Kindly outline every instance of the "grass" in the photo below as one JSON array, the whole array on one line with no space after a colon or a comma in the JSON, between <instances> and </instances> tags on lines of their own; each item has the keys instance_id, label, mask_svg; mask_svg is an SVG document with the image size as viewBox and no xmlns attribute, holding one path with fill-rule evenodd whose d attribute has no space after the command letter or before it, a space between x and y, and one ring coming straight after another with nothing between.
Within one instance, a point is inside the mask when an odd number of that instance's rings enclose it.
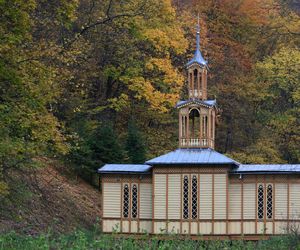
<instances>
[{"instance_id":1,"label":"grass","mask_svg":"<svg viewBox=\"0 0 300 250\"><path fill-rule=\"evenodd\" d=\"M199 249L239 249L244 250L259 249L274 249L278 250L295 249L300 249L300 236L297 234L290 234L292 235L274 237L268 240L264 240L256 242L246 241L216 241L218 240L206 241L202 240L196 241L185 239L184 240L180 239L174 235L168 240L160 240L154 237L150 239L147 235L143 236L142 239L137 240L133 238L115 237L115 234L110 235L101 233L97 230L90 231L82 230L77 230L70 234L58 235L54 232L50 232L46 234L42 234L38 236L29 236L16 234L15 232L0 235L0 250L16 250L20 249L25 250L33 250L38 249L42 250L53 249L70 249L74 250L95 249L131 249L129 250L142 249L146 250L149 249L178 249L182 250Z\"/></svg>"}]
</instances>

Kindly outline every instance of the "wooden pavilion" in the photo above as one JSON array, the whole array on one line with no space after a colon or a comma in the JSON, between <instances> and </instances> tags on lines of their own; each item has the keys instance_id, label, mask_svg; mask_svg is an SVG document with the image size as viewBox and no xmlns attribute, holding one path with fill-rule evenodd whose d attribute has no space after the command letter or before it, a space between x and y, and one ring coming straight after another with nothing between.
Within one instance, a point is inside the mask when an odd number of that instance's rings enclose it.
<instances>
[{"instance_id":1,"label":"wooden pavilion","mask_svg":"<svg viewBox=\"0 0 300 250\"><path fill-rule=\"evenodd\" d=\"M179 111L179 149L150 160L141 165L131 164L107 164L98 170L101 176L103 213L102 222L103 232L140 233L147 232L151 234L174 233L208 237L216 237L254 239L259 238L263 235L275 235L285 233L300 226L300 164L291 165L287 164L281 165L256 165L242 164L219 153L214 150L215 140L215 126L217 110L216 100L207 100L207 64L200 51L200 33L198 28L196 36L197 40L197 45L194 57L187 63L188 81L188 90L189 100L179 101L176 107Z\"/></svg>"}]
</instances>

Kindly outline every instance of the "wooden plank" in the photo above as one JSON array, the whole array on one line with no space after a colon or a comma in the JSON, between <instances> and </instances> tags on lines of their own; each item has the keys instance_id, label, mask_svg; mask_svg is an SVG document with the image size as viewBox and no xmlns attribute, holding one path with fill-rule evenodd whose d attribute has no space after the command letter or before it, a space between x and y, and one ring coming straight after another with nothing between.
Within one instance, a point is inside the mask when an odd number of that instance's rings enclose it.
<instances>
[{"instance_id":1,"label":"wooden plank","mask_svg":"<svg viewBox=\"0 0 300 250\"><path fill-rule=\"evenodd\" d=\"M168 232L168 188L169 190L168 185L168 176L170 175L166 174L166 212L165 210L166 214L166 232Z\"/></svg>"},{"instance_id":2,"label":"wooden plank","mask_svg":"<svg viewBox=\"0 0 300 250\"><path fill-rule=\"evenodd\" d=\"M212 234L214 234L214 221L215 223L214 218L214 202L215 204L214 199L215 199L214 196L214 174L212 174Z\"/></svg>"},{"instance_id":3,"label":"wooden plank","mask_svg":"<svg viewBox=\"0 0 300 250\"><path fill-rule=\"evenodd\" d=\"M242 176L241 185L241 233L243 236L244 232L244 179Z\"/></svg>"}]
</instances>

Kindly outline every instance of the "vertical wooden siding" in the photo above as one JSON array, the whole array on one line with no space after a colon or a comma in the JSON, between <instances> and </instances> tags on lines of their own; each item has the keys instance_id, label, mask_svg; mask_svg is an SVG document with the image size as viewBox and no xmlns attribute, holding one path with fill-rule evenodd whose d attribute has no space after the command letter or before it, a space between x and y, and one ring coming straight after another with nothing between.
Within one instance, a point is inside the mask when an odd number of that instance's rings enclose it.
<instances>
[{"instance_id":1,"label":"vertical wooden siding","mask_svg":"<svg viewBox=\"0 0 300 250\"><path fill-rule=\"evenodd\" d=\"M208 219L212 219L212 174L200 174L200 194L199 192L200 198L200 220L203 219L207 220Z\"/></svg>"},{"instance_id":2,"label":"vertical wooden siding","mask_svg":"<svg viewBox=\"0 0 300 250\"><path fill-rule=\"evenodd\" d=\"M120 218L121 210L120 212L121 194L121 184L119 183L103 183L104 187L103 200L103 217Z\"/></svg>"},{"instance_id":3,"label":"vertical wooden siding","mask_svg":"<svg viewBox=\"0 0 300 250\"><path fill-rule=\"evenodd\" d=\"M145 184L141 183L140 186L140 198L139 196L140 202L140 219L151 219L152 217L152 184Z\"/></svg>"},{"instance_id":4,"label":"vertical wooden siding","mask_svg":"<svg viewBox=\"0 0 300 250\"><path fill-rule=\"evenodd\" d=\"M180 219L180 206L179 201L181 193L180 180L180 174L169 174L168 179L168 219Z\"/></svg>"}]
</instances>

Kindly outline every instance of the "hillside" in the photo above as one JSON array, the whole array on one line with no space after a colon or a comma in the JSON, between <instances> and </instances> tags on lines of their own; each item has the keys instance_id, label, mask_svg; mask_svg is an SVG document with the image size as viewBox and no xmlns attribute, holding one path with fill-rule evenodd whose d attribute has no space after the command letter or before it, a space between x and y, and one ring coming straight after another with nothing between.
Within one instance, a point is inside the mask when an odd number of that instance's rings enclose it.
<instances>
[{"instance_id":1,"label":"hillside","mask_svg":"<svg viewBox=\"0 0 300 250\"><path fill-rule=\"evenodd\" d=\"M22 233L34 235L43 232L47 232L49 229L55 232L68 232L75 228L91 228L97 221L100 216L101 211L100 206L100 192L80 178L78 178L58 164L49 160L44 160L46 164L45 168L34 170L21 174L15 174L14 180L18 189L12 190L9 196L0 206L0 233L13 230Z\"/></svg>"}]
</instances>

